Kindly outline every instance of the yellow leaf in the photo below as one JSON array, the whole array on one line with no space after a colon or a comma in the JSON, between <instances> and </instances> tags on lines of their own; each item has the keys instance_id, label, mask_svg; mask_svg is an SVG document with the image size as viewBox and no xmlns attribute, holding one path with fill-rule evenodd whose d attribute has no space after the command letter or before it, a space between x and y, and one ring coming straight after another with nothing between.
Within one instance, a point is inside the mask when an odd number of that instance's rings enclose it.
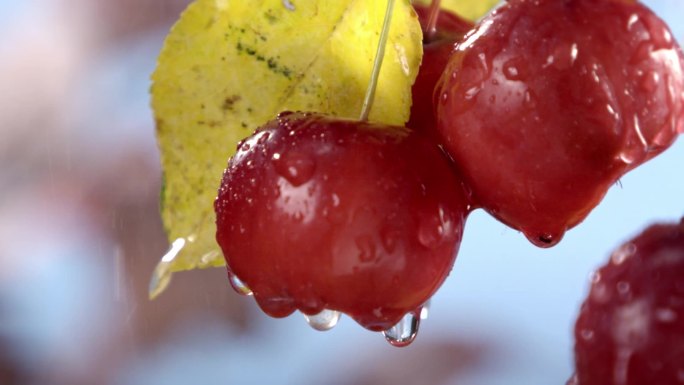
<instances>
[{"instance_id":1,"label":"yellow leaf","mask_svg":"<svg viewBox=\"0 0 684 385\"><path fill-rule=\"evenodd\" d=\"M150 288L151 297L159 294L168 282L171 272L221 265L225 262L216 243L213 204L223 171L238 142L283 110L315 111L343 117L355 118L359 116L368 84L386 7L386 1L352 0L323 1L249 0L198 0L189 6L167 37L152 79L152 105L155 115L164 176L161 214L172 248L156 269ZM411 101L411 89L422 57L421 32L416 16L407 0L399 0L395 7L389 39L370 120L401 125L408 119Z\"/></svg>"},{"instance_id":2,"label":"yellow leaf","mask_svg":"<svg viewBox=\"0 0 684 385\"><path fill-rule=\"evenodd\" d=\"M442 0L440 4L442 8L452 11L458 15L470 20L477 20L485 15L501 1L499 0ZM431 0L415 0L415 2L427 5L431 4Z\"/></svg>"}]
</instances>

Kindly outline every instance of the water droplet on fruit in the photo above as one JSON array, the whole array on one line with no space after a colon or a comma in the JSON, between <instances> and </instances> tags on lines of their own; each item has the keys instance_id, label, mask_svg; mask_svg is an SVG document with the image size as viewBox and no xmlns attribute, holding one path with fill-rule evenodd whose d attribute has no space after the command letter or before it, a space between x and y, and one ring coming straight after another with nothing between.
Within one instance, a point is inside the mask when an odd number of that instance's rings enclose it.
<instances>
[{"instance_id":1,"label":"water droplet on fruit","mask_svg":"<svg viewBox=\"0 0 684 385\"><path fill-rule=\"evenodd\" d=\"M271 135L270 132L264 132L258 136L257 142L259 145L263 145L265 142L269 140Z\"/></svg>"},{"instance_id":2,"label":"water droplet on fruit","mask_svg":"<svg viewBox=\"0 0 684 385\"><path fill-rule=\"evenodd\" d=\"M563 42L554 48L552 66L559 70L566 70L571 67L574 63L577 57L578 53L578 48L576 43L571 44L568 42Z\"/></svg>"},{"instance_id":3,"label":"water droplet on fruit","mask_svg":"<svg viewBox=\"0 0 684 385\"><path fill-rule=\"evenodd\" d=\"M514 65L510 65L505 67L504 68L504 73L506 77L510 80L518 80L519 71L518 70Z\"/></svg>"},{"instance_id":4,"label":"water droplet on fruit","mask_svg":"<svg viewBox=\"0 0 684 385\"><path fill-rule=\"evenodd\" d=\"M631 152L622 151L618 156L619 160L628 165L632 164L635 160L635 158Z\"/></svg>"},{"instance_id":5,"label":"water droplet on fruit","mask_svg":"<svg viewBox=\"0 0 684 385\"><path fill-rule=\"evenodd\" d=\"M465 92L464 96L466 100L470 100L477 96L481 90L481 87L477 86L475 86L470 88Z\"/></svg>"},{"instance_id":6,"label":"water droplet on fruit","mask_svg":"<svg viewBox=\"0 0 684 385\"><path fill-rule=\"evenodd\" d=\"M398 242L398 231L393 229L388 226L386 226L381 229L380 234L381 242L383 247L388 254L392 254L396 249Z\"/></svg>"},{"instance_id":7,"label":"water droplet on fruit","mask_svg":"<svg viewBox=\"0 0 684 385\"><path fill-rule=\"evenodd\" d=\"M631 64L635 64L644 61L649 60L653 51L654 47L653 43L649 41L643 41L638 45L631 58L630 61Z\"/></svg>"},{"instance_id":8,"label":"water droplet on fruit","mask_svg":"<svg viewBox=\"0 0 684 385\"><path fill-rule=\"evenodd\" d=\"M548 248L556 245L562 238L562 234L555 235L550 233L534 234L529 233L524 231L524 234L528 239L531 243L538 247L543 248Z\"/></svg>"},{"instance_id":9,"label":"water droplet on fruit","mask_svg":"<svg viewBox=\"0 0 684 385\"><path fill-rule=\"evenodd\" d=\"M418 238L420 244L429 249L433 249L439 246L443 241L445 230L445 225L439 216L424 216L419 219Z\"/></svg>"},{"instance_id":10,"label":"water droplet on fruit","mask_svg":"<svg viewBox=\"0 0 684 385\"><path fill-rule=\"evenodd\" d=\"M524 81L527 77L527 62L526 58L520 57L513 57L505 62L502 67L504 75L508 80L517 81Z\"/></svg>"},{"instance_id":11,"label":"water droplet on fruit","mask_svg":"<svg viewBox=\"0 0 684 385\"><path fill-rule=\"evenodd\" d=\"M415 340L418 332L420 321L420 317L415 314L415 312L409 312L395 325L382 332L385 338L392 346L399 347L403 347L407 346Z\"/></svg>"},{"instance_id":12,"label":"water droplet on fruit","mask_svg":"<svg viewBox=\"0 0 684 385\"><path fill-rule=\"evenodd\" d=\"M590 297L593 302L600 304L604 304L609 302L612 296L611 292L609 288L606 284L602 283L597 283L592 286L590 293Z\"/></svg>"},{"instance_id":13,"label":"water droplet on fruit","mask_svg":"<svg viewBox=\"0 0 684 385\"><path fill-rule=\"evenodd\" d=\"M308 315L304 314L304 317L309 326L316 330L321 331L328 331L336 326L341 316L340 312L332 310L325 309L318 314L312 315Z\"/></svg>"},{"instance_id":14,"label":"water droplet on fruit","mask_svg":"<svg viewBox=\"0 0 684 385\"><path fill-rule=\"evenodd\" d=\"M635 254L637 250L636 246L632 243L627 243L616 250L611 256L611 260L613 264L619 265L629 258Z\"/></svg>"},{"instance_id":15,"label":"water droplet on fruit","mask_svg":"<svg viewBox=\"0 0 684 385\"><path fill-rule=\"evenodd\" d=\"M273 161L277 172L295 187L299 186L309 181L312 177L314 173L316 165L314 160L309 156L298 151L293 150L283 154L279 154L279 157L276 158L274 153Z\"/></svg>"},{"instance_id":16,"label":"water droplet on fruit","mask_svg":"<svg viewBox=\"0 0 684 385\"><path fill-rule=\"evenodd\" d=\"M618 292L622 297L627 298L631 296L631 285L627 282L621 281L616 284L616 288Z\"/></svg>"},{"instance_id":17,"label":"water droplet on fruit","mask_svg":"<svg viewBox=\"0 0 684 385\"><path fill-rule=\"evenodd\" d=\"M594 337L594 331L589 329L584 329L580 331L580 337L585 341L591 341Z\"/></svg>"},{"instance_id":18,"label":"water droplet on fruit","mask_svg":"<svg viewBox=\"0 0 684 385\"><path fill-rule=\"evenodd\" d=\"M649 72L644 75L641 79L639 83L640 87L645 93L650 94L656 91L660 82L660 75L656 72Z\"/></svg>"},{"instance_id":19,"label":"water droplet on fruit","mask_svg":"<svg viewBox=\"0 0 684 385\"><path fill-rule=\"evenodd\" d=\"M636 22L640 21L639 20L639 16L637 14L633 14L629 17L627 25L627 30L628 32L631 31Z\"/></svg>"},{"instance_id":20,"label":"water droplet on fruit","mask_svg":"<svg viewBox=\"0 0 684 385\"><path fill-rule=\"evenodd\" d=\"M233 273L230 271L228 271L229 282L234 291L239 294L245 296L250 296L254 294L249 287L243 282Z\"/></svg>"},{"instance_id":21,"label":"water droplet on fruit","mask_svg":"<svg viewBox=\"0 0 684 385\"><path fill-rule=\"evenodd\" d=\"M359 252L358 256L360 261L365 262L370 262L376 259L377 256L376 251L376 245L374 239L369 235L363 235L356 237L355 242L358 252Z\"/></svg>"},{"instance_id":22,"label":"water droplet on fruit","mask_svg":"<svg viewBox=\"0 0 684 385\"><path fill-rule=\"evenodd\" d=\"M662 323L671 323L677 320L678 316L676 312L674 310L667 308L660 308L655 311L655 316L658 321Z\"/></svg>"}]
</instances>

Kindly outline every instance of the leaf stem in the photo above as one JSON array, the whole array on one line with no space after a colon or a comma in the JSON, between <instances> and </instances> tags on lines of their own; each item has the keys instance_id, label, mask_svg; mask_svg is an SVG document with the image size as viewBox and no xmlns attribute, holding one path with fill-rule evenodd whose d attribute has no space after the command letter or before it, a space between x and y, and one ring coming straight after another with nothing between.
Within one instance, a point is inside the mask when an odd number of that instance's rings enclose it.
<instances>
[{"instance_id":1,"label":"leaf stem","mask_svg":"<svg viewBox=\"0 0 684 385\"><path fill-rule=\"evenodd\" d=\"M384 58L385 50L387 44L391 22L395 0L387 0L387 6L383 23L382 30L379 40L369 85L365 96L360 118L361 121L367 121L371 110L375 95L380 72Z\"/></svg>"},{"instance_id":2,"label":"leaf stem","mask_svg":"<svg viewBox=\"0 0 684 385\"><path fill-rule=\"evenodd\" d=\"M426 36L424 36L424 42L431 42L435 36L437 29L437 22L440 11L440 6L441 0L432 0L430 5L429 12L428 20L425 31L426 31Z\"/></svg>"}]
</instances>

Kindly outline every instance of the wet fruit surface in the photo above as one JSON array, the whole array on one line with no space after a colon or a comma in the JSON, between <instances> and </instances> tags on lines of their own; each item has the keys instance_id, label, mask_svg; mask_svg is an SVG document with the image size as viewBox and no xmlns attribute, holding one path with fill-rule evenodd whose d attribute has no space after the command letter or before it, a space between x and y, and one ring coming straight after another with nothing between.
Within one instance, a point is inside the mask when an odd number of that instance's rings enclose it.
<instances>
[{"instance_id":1,"label":"wet fruit surface","mask_svg":"<svg viewBox=\"0 0 684 385\"><path fill-rule=\"evenodd\" d=\"M490 213L505 223L523 232L536 246L547 247L556 244L567 230L583 220L622 174L661 152L670 145L684 125L684 80L681 51L666 25L649 10L637 2L612 0L511 0L480 22L453 54L441 81L437 115L439 131L447 149L473 190L476 200Z\"/></svg>"},{"instance_id":2,"label":"wet fruit surface","mask_svg":"<svg viewBox=\"0 0 684 385\"><path fill-rule=\"evenodd\" d=\"M577 375L569 383L577 385L678 385L684 383L684 218L680 223L654 225L637 237L619 248L614 252L609 263L594 274L589 295L582 307L575 329L576 345L575 349Z\"/></svg>"},{"instance_id":3,"label":"wet fruit surface","mask_svg":"<svg viewBox=\"0 0 684 385\"><path fill-rule=\"evenodd\" d=\"M424 37L424 43L429 43L438 40L458 40L464 36L468 31L474 27L473 23L452 12L445 9L439 9L434 31L428 31L428 27L431 9L433 5L428 6L419 4L413 4L419 20Z\"/></svg>"},{"instance_id":4,"label":"wet fruit surface","mask_svg":"<svg viewBox=\"0 0 684 385\"><path fill-rule=\"evenodd\" d=\"M322 312L327 309L346 313L370 330L387 330L427 301L449 273L459 245L468 208L461 184L441 150L418 133L399 128L328 118L314 114L284 113L242 142L226 170L215 206L217 217L217 240L222 249L231 273L250 289L261 308L271 316L283 317L298 309L313 317L313 322L324 329L331 322L336 322L335 314Z\"/></svg>"},{"instance_id":5,"label":"wet fruit surface","mask_svg":"<svg viewBox=\"0 0 684 385\"><path fill-rule=\"evenodd\" d=\"M433 101L435 87L448 62L449 58L457 43L473 27L472 23L446 10L440 10L435 27L435 32L426 31L430 11L430 7L415 4L414 8L418 14L424 37L423 46L423 58L419 72L412 89L412 103L410 119L406 126L414 129L423 130L437 137L436 121Z\"/></svg>"}]
</instances>

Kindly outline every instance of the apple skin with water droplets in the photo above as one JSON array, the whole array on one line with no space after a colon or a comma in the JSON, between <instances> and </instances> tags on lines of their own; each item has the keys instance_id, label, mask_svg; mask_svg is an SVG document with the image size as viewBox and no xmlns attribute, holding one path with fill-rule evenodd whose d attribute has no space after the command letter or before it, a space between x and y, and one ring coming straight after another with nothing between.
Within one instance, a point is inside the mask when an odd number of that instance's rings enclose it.
<instances>
[{"instance_id":1,"label":"apple skin with water droplets","mask_svg":"<svg viewBox=\"0 0 684 385\"><path fill-rule=\"evenodd\" d=\"M567 384L582 385L647 385L679 385L684 383L684 217L680 223L652 225L637 237L623 245L614 252L609 262L594 274L589 295L582 306L575 328L576 343L575 348L576 376Z\"/></svg>"},{"instance_id":2,"label":"apple skin with water droplets","mask_svg":"<svg viewBox=\"0 0 684 385\"><path fill-rule=\"evenodd\" d=\"M273 317L284 317L297 310L309 315L315 315L326 309L340 311L350 316L367 329L378 331L388 329L428 300L442 283L452 268L469 208L464 188L441 149L422 134L404 128L326 117L322 115L290 112L281 114L239 145L236 155L229 160L215 204L218 243L223 251L229 270L249 287L262 310Z\"/></svg>"},{"instance_id":3,"label":"apple skin with water droplets","mask_svg":"<svg viewBox=\"0 0 684 385\"><path fill-rule=\"evenodd\" d=\"M537 246L550 247L559 242L566 230L580 223L601 200L609 188L625 173L668 148L684 127L684 76L682 52L666 25L647 8L635 1L606 0L510 0L479 22L453 53L439 84L436 97L438 129L446 150L453 159L482 207L505 224L521 231Z\"/></svg>"}]
</instances>

